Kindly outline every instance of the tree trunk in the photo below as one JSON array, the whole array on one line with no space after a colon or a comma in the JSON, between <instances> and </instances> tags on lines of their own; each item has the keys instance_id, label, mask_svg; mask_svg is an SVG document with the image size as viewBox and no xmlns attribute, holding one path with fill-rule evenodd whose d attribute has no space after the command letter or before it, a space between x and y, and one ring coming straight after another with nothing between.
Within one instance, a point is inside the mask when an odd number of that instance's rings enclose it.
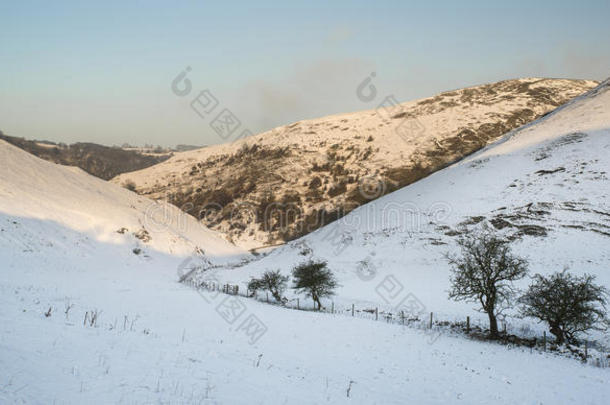
<instances>
[{"instance_id":1,"label":"tree trunk","mask_svg":"<svg viewBox=\"0 0 610 405\"><path fill-rule=\"evenodd\" d=\"M491 310L488 314L490 326L490 333L491 337L495 338L498 337L498 332L497 319L495 315Z\"/></svg>"},{"instance_id":2,"label":"tree trunk","mask_svg":"<svg viewBox=\"0 0 610 405\"><path fill-rule=\"evenodd\" d=\"M314 310L317 310L316 305L319 301L316 293L312 291L311 294L311 295L313 302L314 306L313 307Z\"/></svg>"},{"instance_id":3,"label":"tree trunk","mask_svg":"<svg viewBox=\"0 0 610 405\"><path fill-rule=\"evenodd\" d=\"M272 296L273 296L276 301L281 302L281 296L279 292L280 291L274 290L276 289L271 289Z\"/></svg>"},{"instance_id":4,"label":"tree trunk","mask_svg":"<svg viewBox=\"0 0 610 405\"><path fill-rule=\"evenodd\" d=\"M318 297L316 297L316 301L318 305L318 311L322 310L321 309L321 303Z\"/></svg>"},{"instance_id":5,"label":"tree trunk","mask_svg":"<svg viewBox=\"0 0 610 405\"><path fill-rule=\"evenodd\" d=\"M565 339L565 337L563 331L556 325L550 325L550 331L556 338L556 343L560 345L564 343Z\"/></svg>"}]
</instances>

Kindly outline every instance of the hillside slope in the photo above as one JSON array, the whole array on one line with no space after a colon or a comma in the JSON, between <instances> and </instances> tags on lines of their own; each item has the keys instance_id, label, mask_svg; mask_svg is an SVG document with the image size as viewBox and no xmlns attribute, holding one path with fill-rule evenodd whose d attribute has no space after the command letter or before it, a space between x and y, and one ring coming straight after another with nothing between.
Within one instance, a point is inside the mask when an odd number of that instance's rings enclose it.
<instances>
[{"instance_id":1,"label":"hillside slope","mask_svg":"<svg viewBox=\"0 0 610 405\"><path fill-rule=\"evenodd\" d=\"M108 180L122 173L140 170L166 160L172 155L168 153L145 154L135 150L127 150L117 147L110 147L93 143L76 143L68 145L61 144L44 143L6 135L0 131L0 139L12 144L42 159L59 164L78 167L90 174L103 179Z\"/></svg>"},{"instance_id":2,"label":"hillside slope","mask_svg":"<svg viewBox=\"0 0 610 405\"><path fill-rule=\"evenodd\" d=\"M608 395L610 373L557 355L466 340L456 336L438 336L432 341L425 331L357 318L288 310L225 294L198 292L177 282L187 254L196 251L191 260L216 266L242 259L241 251L216 238L211 231L181 223L187 217L173 206L162 212L155 203L75 169L52 165L0 141L0 403L79 403L290 404L402 404L409 402L424 404L602 403ZM131 233L152 237L147 243ZM138 256L132 252L133 247L143 250ZM117 234L120 226L130 230Z\"/></svg>"},{"instance_id":3,"label":"hillside slope","mask_svg":"<svg viewBox=\"0 0 610 405\"><path fill-rule=\"evenodd\" d=\"M123 174L112 180L118 183L135 182L138 192L155 199L165 199L202 220L209 227L221 232L238 245L250 247L295 239L339 218L356 207L420 179L498 139L502 135L545 114L597 84L591 81L548 79L520 79L495 83L442 93L434 97L393 106L386 103L378 109L297 122L230 144L184 153L158 165L136 172Z\"/></svg>"},{"instance_id":4,"label":"hillside slope","mask_svg":"<svg viewBox=\"0 0 610 405\"><path fill-rule=\"evenodd\" d=\"M24 250L35 249L36 241L45 241L40 245L51 251L58 249L72 250L80 247L80 242L70 240L61 234L65 231L79 234L80 239L113 247L119 252L131 254L135 248L144 256L155 254L186 256L203 251L211 257L220 258L243 254L242 250L230 244L192 218L171 205L153 201L87 174L77 168L63 166L44 161L0 139L0 220L2 224L0 243L10 246L20 234L25 239L20 242Z\"/></svg>"},{"instance_id":5,"label":"hillside slope","mask_svg":"<svg viewBox=\"0 0 610 405\"><path fill-rule=\"evenodd\" d=\"M286 245L239 269L215 269L199 274L199 278L213 277L223 282L245 285L249 278L266 270L279 269L287 275L296 264L312 258L326 260L341 284L334 299L336 307L364 302L393 311L409 293L414 294L423 305L442 319L464 319L466 315L474 316L472 303L454 303L448 299L450 268L443 254L456 251L456 238L486 224L513 241L515 251L529 260L531 273L549 273L567 268L578 274L586 272L597 275L600 284L610 287L610 102L610 80L540 120L516 131L472 156L411 185L357 209L340 220ZM390 299L381 287L389 276L396 285L396 296ZM610 346L610 337L605 334L601 336Z\"/></svg>"}]
</instances>

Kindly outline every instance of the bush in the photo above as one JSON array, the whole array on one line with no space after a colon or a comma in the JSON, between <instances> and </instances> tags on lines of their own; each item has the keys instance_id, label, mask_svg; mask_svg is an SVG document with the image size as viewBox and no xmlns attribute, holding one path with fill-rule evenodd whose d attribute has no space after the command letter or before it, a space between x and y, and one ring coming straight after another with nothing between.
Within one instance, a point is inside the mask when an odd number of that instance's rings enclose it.
<instances>
[{"instance_id":1,"label":"bush","mask_svg":"<svg viewBox=\"0 0 610 405\"><path fill-rule=\"evenodd\" d=\"M136 190L136 183L131 180L127 180L123 185L123 187L131 191L135 192Z\"/></svg>"},{"instance_id":2,"label":"bush","mask_svg":"<svg viewBox=\"0 0 610 405\"><path fill-rule=\"evenodd\" d=\"M493 338L498 336L497 316L501 309L508 305L514 293L512 286L512 281L522 279L527 273L527 264L525 260L513 255L507 241L497 237L486 229L482 232L462 239L458 242L462 250L462 257L456 257L447 256L453 268L449 297L458 301L463 300L480 304L482 312L488 313L490 327L490 333Z\"/></svg>"},{"instance_id":3,"label":"bush","mask_svg":"<svg viewBox=\"0 0 610 405\"><path fill-rule=\"evenodd\" d=\"M316 309L316 303L318 311L322 308L320 298L334 295L334 290L338 285L331 271L327 267L327 262L320 262L308 261L295 267L292 272L294 279L294 284L292 288L296 290L300 293L305 293L306 296L311 297L314 303L314 309Z\"/></svg>"},{"instance_id":4,"label":"bush","mask_svg":"<svg viewBox=\"0 0 610 405\"><path fill-rule=\"evenodd\" d=\"M282 295L286 288L289 277L281 275L280 270L265 272L261 278L252 278L248 285L248 290L253 292L261 290L270 292L276 301L284 303L285 299Z\"/></svg>"},{"instance_id":5,"label":"bush","mask_svg":"<svg viewBox=\"0 0 610 405\"><path fill-rule=\"evenodd\" d=\"M580 333L595 329L600 330L599 324L606 320L606 306L608 302L608 291L603 287L594 284L595 277L591 275L585 275L579 278L565 271L555 273L548 277L536 274L533 283L519 301L523 306L520 311L523 315L537 318L547 323L558 344L566 343L576 343L576 337Z\"/></svg>"}]
</instances>

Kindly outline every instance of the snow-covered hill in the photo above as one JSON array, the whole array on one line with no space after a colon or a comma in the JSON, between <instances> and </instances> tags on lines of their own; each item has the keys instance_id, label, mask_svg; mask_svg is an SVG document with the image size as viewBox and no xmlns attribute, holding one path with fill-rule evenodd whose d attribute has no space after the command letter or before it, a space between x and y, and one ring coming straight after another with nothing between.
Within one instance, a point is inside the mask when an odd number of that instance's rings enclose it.
<instances>
[{"instance_id":1,"label":"snow-covered hill","mask_svg":"<svg viewBox=\"0 0 610 405\"><path fill-rule=\"evenodd\" d=\"M186 257L194 253L221 260L238 255L243 255L244 251L230 244L175 207L161 202L156 202L89 175L77 168L63 166L44 161L4 141L0 141L0 223L0 246L9 246L19 241L21 249L26 252L33 252L41 248L55 254L64 253L88 245L92 247L103 244L113 248L120 254L139 255L144 259L150 259L153 253ZM78 240L69 239L68 234L78 234Z\"/></svg>"},{"instance_id":2,"label":"snow-covered hill","mask_svg":"<svg viewBox=\"0 0 610 405\"><path fill-rule=\"evenodd\" d=\"M292 265L311 256L328 259L343 284L336 304L369 301L377 304L412 293L432 311L465 315L470 308L451 306L444 300L448 269L441 258L465 220L471 225L486 216L518 240L519 251L530 256L535 271L547 271L569 263L574 271L593 271L608 286L608 211L609 87L607 82L595 92L471 158L361 208L341 220L247 265L235 266L250 257L172 206L162 205L76 170L45 162L2 142L0 149L0 403L128 403L259 404L280 403L421 404L604 403L610 393L609 372L551 354L467 340L459 336L439 335L398 325L343 316L290 310L229 295L199 292L177 281L193 263L210 269L205 276L238 282L265 269L278 267L287 273ZM398 292L382 282L390 274L405 287ZM398 213L403 220L382 219L390 213ZM405 217L404 204L415 213Z\"/></svg>"},{"instance_id":3,"label":"snow-covered hill","mask_svg":"<svg viewBox=\"0 0 610 405\"><path fill-rule=\"evenodd\" d=\"M550 354L466 340L455 336L436 336L432 343L427 332L363 319L289 310L223 294L199 293L177 281L187 263L203 259L199 254L186 263L183 256L201 246L214 264L239 260L241 251L215 238L208 230L183 228L181 212L169 209L170 215L156 217L156 226L148 225L150 201L83 173L44 162L4 143L0 146L0 403L80 404L84 403L285 404L339 403L362 404L422 404L603 403L608 395L610 376L606 371ZM131 234L145 226L151 239L148 243ZM122 234L115 232L120 226L130 229ZM379 258L389 251L379 246ZM132 253L133 248L143 249L139 255ZM345 265L345 275L353 270Z\"/></svg>"},{"instance_id":4,"label":"snow-covered hill","mask_svg":"<svg viewBox=\"0 0 610 405\"><path fill-rule=\"evenodd\" d=\"M531 78L505 81L442 93L434 97L400 104L392 98L385 98L378 109L297 122L236 142L178 154L168 161L137 172L124 173L113 180L119 184L134 182L138 193L160 200L167 200L198 218L211 228L219 231L238 245L250 248L295 238L306 234L338 218L356 207L413 182L493 142L506 133L543 115L597 85L592 81Z\"/></svg>"},{"instance_id":5,"label":"snow-covered hill","mask_svg":"<svg viewBox=\"0 0 610 405\"><path fill-rule=\"evenodd\" d=\"M531 272L548 273L568 268L574 273L594 273L603 285L610 287L610 129L610 82L606 81L595 89L545 117L508 135L498 142L463 160L420 181L359 208L340 220L273 251L266 256L239 269L215 269L203 275L243 286L249 278L266 270L279 269L288 274L294 265L309 258L324 259L338 276L341 286L335 299L335 306L366 302L392 310L409 294L414 294L427 311L434 311L440 319L464 319L466 315L473 315L473 304L455 303L447 298L450 268L444 256L445 252L455 252L456 237L486 223L513 240L515 251L529 259ZM394 284L393 297L386 290Z\"/></svg>"}]
</instances>

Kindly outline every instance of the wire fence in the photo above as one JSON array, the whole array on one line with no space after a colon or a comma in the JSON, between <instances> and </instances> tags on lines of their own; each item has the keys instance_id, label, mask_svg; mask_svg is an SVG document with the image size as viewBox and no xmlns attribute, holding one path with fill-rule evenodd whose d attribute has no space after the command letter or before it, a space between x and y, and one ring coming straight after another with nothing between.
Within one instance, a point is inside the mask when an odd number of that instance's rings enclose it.
<instances>
[{"instance_id":1,"label":"wire fence","mask_svg":"<svg viewBox=\"0 0 610 405\"><path fill-rule=\"evenodd\" d=\"M489 340L488 330L477 324L471 324L470 316L466 316L463 322L436 319L433 312L427 313L411 313L401 310L388 311L375 306L358 306L354 304L346 306L335 305L335 301L317 310L312 301L297 298L278 301L269 292L250 291L246 288L241 288L237 285L203 281L197 281L192 278L188 278L180 281L195 289L243 297L267 304L293 310L313 312L341 316L346 316L398 325L420 330L426 334L428 344L433 344L444 334L449 334L465 336L477 340ZM579 359L584 363L598 368L610 368L610 354L594 341L584 341L584 347L560 347L556 345L547 338L546 331L541 337L525 338L507 332L507 323L503 322L499 337L495 341L511 346L528 347L532 351L557 353Z\"/></svg>"}]
</instances>

